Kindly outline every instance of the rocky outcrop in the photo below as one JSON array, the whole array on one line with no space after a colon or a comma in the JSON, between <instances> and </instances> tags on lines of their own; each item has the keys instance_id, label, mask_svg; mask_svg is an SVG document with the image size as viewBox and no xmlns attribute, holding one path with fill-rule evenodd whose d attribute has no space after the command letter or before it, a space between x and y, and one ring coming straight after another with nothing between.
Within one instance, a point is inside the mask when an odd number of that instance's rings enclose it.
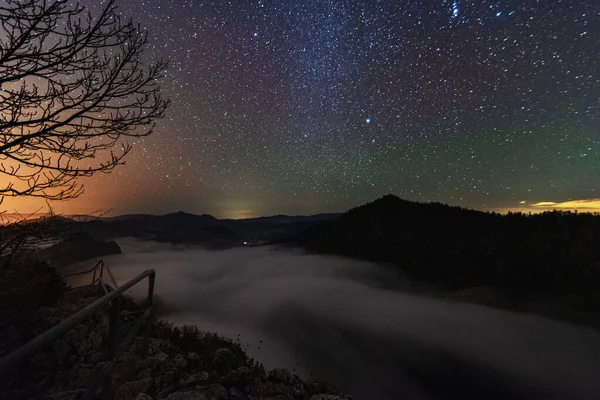
<instances>
[{"instance_id":1,"label":"rocky outcrop","mask_svg":"<svg viewBox=\"0 0 600 400\"><path fill-rule=\"evenodd\" d=\"M247 357L238 345L214 334L202 333L195 328L170 328L169 333L174 339L164 338L165 322L156 322L153 336L149 340L146 356L142 357L144 338L138 337L116 362L105 380L105 388L110 391L109 397L118 400L135 399L139 400L160 399L174 400L183 399L214 400L222 399L301 400L344 400L350 398L321 383L303 380L286 369L276 369L267 372L260 364ZM79 399L92 388L94 396L98 396L103 383L103 377L110 366L106 359L107 318L100 312L74 328L47 349L38 353L24 365L18 367L4 376L0 383L0 399ZM56 305L38 310L28 315L29 326L37 335L99 298L98 288L89 286L65 292ZM132 302L124 302L124 309L135 308Z\"/></svg>"},{"instance_id":2,"label":"rocky outcrop","mask_svg":"<svg viewBox=\"0 0 600 400\"><path fill-rule=\"evenodd\" d=\"M0 271L0 358L9 351L31 339L34 334L32 329L22 326L27 323L26 318L32 311L48 305L55 304L66 289L66 285L56 274L55 270L46 263L33 260L18 264L14 268L4 271Z\"/></svg>"}]
</instances>

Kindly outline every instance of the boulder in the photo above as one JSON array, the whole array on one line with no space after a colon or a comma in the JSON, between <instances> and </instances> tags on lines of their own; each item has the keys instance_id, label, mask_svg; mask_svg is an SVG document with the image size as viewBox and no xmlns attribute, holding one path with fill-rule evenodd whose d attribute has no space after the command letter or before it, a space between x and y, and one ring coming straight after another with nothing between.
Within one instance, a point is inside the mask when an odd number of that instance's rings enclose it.
<instances>
[{"instance_id":1,"label":"boulder","mask_svg":"<svg viewBox=\"0 0 600 400\"><path fill-rule=\"evenodd\" d=\"M196 369L200 367L201 362L200 357L197 353L193 352L189 352L186 356L186 360L189 368L192 369Z\"/></svg>"},{"instance_id":2,"label":"boulder","mask_svg":"<svg viewBox=\"0 0 600 400\"><path fill-rule=\"evenodd\" d=\"M166 398L166 400L222 400L227 399L228 395L228 391L222 386L215 384L211 385L199 387L191 390L180 391L169 394Z\"/></svg>"},{"instance_id":3,"label":"boulder","mask_svg":"<svg viewBox=\"0 0 600 400\"><path fill-rule=\"evenodd\" d=\"M116 388L113 394L113 400L128 400L136 397L140 394L150 389L153 385L153 378L146 378L141 380L126 382Z\"/></svg>"},{"instance_id":4,"label":"boulder","mask_svg":"<svg viewBox=\"0 0 600 400\"><path fill-rule=\"evenodd\" d=\"M289 384L293 383L296 381L296 377L288 370L283 368L275 368L268 373L268 377L271 381L276 382L288 383Z\"/></svg>"},{"instance_id":5,"label":"boulder","mask_svg":"<svg viewBox=\"0 0 600 400\"><path fill-rule=\"evenodd\" d=\"M314 395L309 399L312 400L348 400L348 397L331 394L317 394L319 395Z\"/></svg>"},{"instance_id":6,"label":"boulder","mask_svg":"<svg viewBox=\"0 0 600 400\"><path fill-rule=\"evenodd\" d=\"M276 396L279 395L285 395L293 398L295 393L293 388L283 383L277 383L262 379L256 379L247 389L248 393L252 396L259 397L259 398Z\"/></svg>"},{"instance_id":7,"label":"boulder","mask_svg":"<svg viewBox=\"0 0 600 400\"><path fill-rule=\"evenodd\" d=\"M243 366L231 371L227 375L222 378L223 383L233 387L239 388L243 388L247 386L252 383L254 379L254 375L252 370L245 366Z\"/></svg>"},{"instance_id":8,"label":"boulder","mask_svg":"<svg viewBox=\"0 0 600 400\"><path fill-rule=\"evenodd\" d=\"M172 363L172 367L174 371L180 374L184 373L188 368L188 364L186 360L182 354L177 354L173 360Z\"/></svg>"},{"instance_id":9,"label":"boulder","mask_svg":"<svg viewBox=\"0 0 600 400\"><path fill-rule=\"evenodd\" d=\"M209 380L209 374L204 371L198 371L183 376L178 380L177 385L178 388L183 389L188 388L194 386L206 384Z\"/></svg>"},{"instance_id":10,"label":"boulder","mask_svg":"<svg viewBox=\"0 0 600 400\"><path fill-rule=\"evenodd\" d=\"M211 367L213 367L217 372L222 373L226 373L230 371L239 367L239 361L230 349L226 348L220 348L216 350L212 359Z\"/></svg>"}]
</instances>

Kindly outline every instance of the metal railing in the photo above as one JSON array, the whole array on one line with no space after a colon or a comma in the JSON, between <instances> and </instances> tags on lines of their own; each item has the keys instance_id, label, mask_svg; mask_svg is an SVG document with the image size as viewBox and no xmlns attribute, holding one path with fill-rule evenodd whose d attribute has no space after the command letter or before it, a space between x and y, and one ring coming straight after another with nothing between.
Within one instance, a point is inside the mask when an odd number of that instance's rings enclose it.
<instances>
[{"instance_id":1,"label":"metal railing","mask_svg":"<svg viewBox=\"0 0 600 400\"><path fill-rule=\"evenodd\" d=\"M88 270L68 274L61 277L57 277L52 279L59 279L63 281L67 278L87 274L93 274L91 285L98 284L104 292L105 295L114 288L119 288L112 273L103 260L100 260L94 267ZM11 317L4 321L0 321L0 341L4 347L9 349L11 342L16 342L20 339L17 337L8 341L3 340L3 336L10 330L5 327L10 327L11 323L20 318L25 314L39 308L44 302L45 297L47 297L57 293L57 291L46 291L39 302L28 307L20 310ZM105 267L111 280L110 282L113 286L111 287L103 280L103 274ZM5 351L0 350L0 357L4 355ZM66 290L72 290L77 287L72 287Z\"/></svg>"},{"instance_id":2,"label":"metal railing","mask_svg":"<svg viewBox=\"0 0 600 400\"><path fill-rule=\"evenodd\" d=\"M94 267L89 270L68 274L63 276L62 279L70 278L76 276L93 273L92 278L91 284L93 285L98 283L103 289L106 295L108 292L109 287L105 281L103 275L105 268L110 279L109 283L113 285L111 289L118 289L117 283L110 269L106 265L103 260L100 260Z\"/></svg>"},{"instance_id":3,"label":"metal railing","mask_svg":"<svg viewBox=\"0 0 600 400\"><path fill-rule=\"evenodd\" d=\"M151 269L140 274L120 287L116 287L116 283L110 271L106 268L115 286L114 290L108 291L102 277L104 268L104 264L101 260L93 269L79 273L68 275L70 276L93 272L93 284L100 283L106 291L105 295L91 304L7 355L0 360L0 373L27 360L36 353L48 346L93 314L99 311L110 302L107 348L107 359L109 363L99 376L95 384L90 386L85 397L92 397L93 392L97 390L97 386L105 383L109 373L115 363L135 337L142 323L146 322L142 351L144 356L147 350L151 323L149 317L151 315L153 299L155 278L155 271ZM122 301L124 292L146 278L149 280L146 308L141 310L127 313L128 315L140 313L140 316L117 348L117 332Z\"/></svg>"}]
</instances>

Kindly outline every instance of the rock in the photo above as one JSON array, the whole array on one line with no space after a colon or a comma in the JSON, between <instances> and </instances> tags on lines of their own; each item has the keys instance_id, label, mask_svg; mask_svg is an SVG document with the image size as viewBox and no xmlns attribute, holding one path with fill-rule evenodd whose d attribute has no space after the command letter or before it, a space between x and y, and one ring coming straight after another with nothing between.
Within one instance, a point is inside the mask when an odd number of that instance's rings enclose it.
<instances>
[{"instance_id":1,"label":"rock","mask_svg":"<svg viewBox=\"0 0 600 400\"><path fill-rule=\"evenodd\" d=\"M256 379L247 389L248 393L252 396L261 397L271 397L279 395L286 395L292 398L294 397L295 392L294 388L287 385L283 383L277 383L260 379Z\"/></svg>"},{"instance_id":2,"label":"rock","mask_svg":"<svg viewBox=\"0 0 600 400\"><path fill-rule=\"evenodd\" d=\"M247 386L252 383L254 378L251 369L247 367L243 366L229 372L226 376L222 378L223 383L225 383L229 386L237 387L238 388Z\"/></svg>"},{"instance_id":3,"label":"rock","mask_svg":"<svg viewBox=\"0 0 600 400\"><path fill-rule=\"evenodd\" d=\"M188 367L189 368L193 370L198 369L200 366L201 362L200 358L198 354L194 352L189 352L186 356Z\"/></svg>"},{"instance_id":4,"label":"rock","mask_svg":"<svg viewBox=\"0 0 600 400\"><path fill-rule=\"evenodd\" d=\"M82 395L81 394L85 392L85 390L75 390L73 391L69 391L56 393L44 396L42 400L74 400L80 397ZM0 393L0 398L4 398L1 395Z\"/></svg>"},{"instance_id":5,"label":"rock","mask_svg":"<svg viewBox=\"0 0 600 400\"><path fill-rule=\"evenodd\" d=\"M171 353L178 352L178 350L173 344L173 343L167 340L153 338L149 338L147 353L150 357L156 355L162 352ZM138 337L135 347L135 352L141 352L143 349L143 339Z\"/></svg>"},{"instance_id":6,"label":"rock","mask_svg":"<svg viewBox=\"0 0 600 400\"><path fill-rule=\"evenodd\" d=\"M153 400L153 398L147 394L145 393L141 393L134 399L137 400Z\"/></svg>"},{"instance_id":7,"label":"rock","mask_svg":"<svg viewBox=\"0 0 600 400\"><path fill-rule=\"evenodd\" d=\"M195 390L187 390L189 391L184 391L176 392L169 394L166 398L166 400L207 400L207 399L201 391Z\"/></svg>"},{"instance_id":8,"label":"rock","mask_svg":"<svg viewBox=\"0 0 600 400\"><path fill-rule=\"evenodd\" d=\"M72 347L65 339L61 338L56 340L53 347L55 358L58 364L63 364L67 363L69 354L73 351Z\"/></svg>"},{"instance_id":9,"label":"rock","mask_svg":"<svg viewBox=\"0 0 600 400\"><path fill-rule=\"evenodd\" d=\"M173 367L176 372L181 374L181 373L185 372L188 368L188 364L182 354L177 354L173 360L172 363Z\"/></svg>"},{"instance_id":10,"label":"rock","mask_svg":"<svg viewBox=\"0 0 600 400\"><path fill-rule=\"evenodd\" d=\"M70 387L81 388L87 388L93 379L95 370L95 366L92 364L77 364L71 369L71 373L66 376L68 376L67 381Z\"/></svg>"},{"instance_id":11,"label":"rock","mask_svg":"<svg viewBox=\"0 0 600 400\"><path fill-rule=\"evenodd\" d=\"M170 371L173 375L176 373L172 369L172 363L169 357L166 353L162 352L152 357L141 358L131 354L125 355L118 360L111 372L111 379L116 386L128 381L133 381L160 376L166 376Z\"/></svg>"},{"instance_id":12,"label":"rock","mask_svg":"<svg viewBox=\"0 0 600 400\"><path fill-rule=\"evenodd\" d=\"M271 380L275 382L292 383L296 380L295 376L288 370L283 368L275 368L269 372L268 377Z\"/></svg>"},{"instance_id":13,"label":"rock","mask_svg":"<svg viewBox=\"0 0 600 400\"><path fill-rule=\"evenodd\" d=\"M207 386L201 387L191 390L182 391L171 393L165 400L216 400L226 399L228 396L228 391L223 387L216 384Z\"/></svg>"},{"instance_id":14,"label":"rock","mask_svg":"<svg viewBox=\"0 0 600 400\"><path fill-rule=\"evenodd\" d=\"M128 400L136 397L140 394L146 391L152 387L153 383L153 378L147 378L136 381L127 382L121 385L115 390L113 395L113 399L118 400Z\"/></svg>"},{"instance_id":15,"label":"rock","mask_svg":"<svg viewBox=\"0 0 600 400\"><path fill-rule=\"evenodd\" d=\"M316 394L318 395L314 395L309 399L312 400L348 400L352 399L350 397L332 394Z\"/></svg>"},{"instance_id":16,"label":"rock","mask_svg":"<svg viewBox=\"0 0 600 400\"><path fill-rule=\"evenodd\" d=\"M294 398L289 395L281 394L264 398L261 398L261 400L295 400Z\"/></svg>"},{"instance_id":17,"label":"rock","mask_svg":"<svg viewBox=\"0 0 600 400\"><path fill-rule=\"evenodd\" d=\"M204 384L209 381L209 374L204 371L201 371L186 375L180 378L177 384L177 387L182 388L187 388L193 386Z\"/></svg>"},{"instance_id":18,"label":"rock","mask_svg":"<svg viewBox=\"0 0 600 400\"><path fill-rule=\"evenodd\" d=\"M163 387L167 385L171 385L175 383L177 379L176 376L176 372L174 371L168 371L160 377L162 383L161 387Z\"/></svg>"},{"instance_id":19,"label":"rock","mask_svg":"<svg viewBox=\"0 0 600 400\"><path fill-rule=\"evenodd\" d=\"M220 373L226 373L238 367L239 362L236 357L230 349L226 348L220 348L215 351L215 354L212 360L212 367Z\"/></svg>"},{"instance_id":20,"label":"rock","mask_svg":"<svg viewBox=\"0 0 600 400\"><path fill-rule=\"evenodd\" d=\"M204 393L207 398L208 399L212 400L213 399L217 400L220 399L224 399L228 396L228 391L222 386L217 384L214 384L204 387Z\"/></svg>"},{"instance_id":21,"label":"rock","mask_svg":"<svg viewBox=\"0 0 600 400\"><path fill-rule=\"evenodd\" d=\"M123 357L118 360L112 369L110 374L110 378L113 385L117 386L126 382L152 377L152 369L146 368L140 364L143 362L130 357Z\"/></svg>"},{"instance_id":22,"label":"rock","mask_svg":"<svg viewBox=\"0 0 600 400\"><path fill-rule=\"evenodd\" d=\"M156 361L162 362L166 361L169 357L167 353L164 352L160 352L154 356L153 359L158 360Z\"/></svg>"},{"instance_id":23,"label":"rock","mask_svg":"<svg viewBox=\"0 0 600 400\"><path fill-rule=\"evenodd\" d=\"M311 379L304 382L304 386L306 389L308 395L321 395L338 394L335 390L325 383L321 381Z\"/></svg>"}]
</instances>

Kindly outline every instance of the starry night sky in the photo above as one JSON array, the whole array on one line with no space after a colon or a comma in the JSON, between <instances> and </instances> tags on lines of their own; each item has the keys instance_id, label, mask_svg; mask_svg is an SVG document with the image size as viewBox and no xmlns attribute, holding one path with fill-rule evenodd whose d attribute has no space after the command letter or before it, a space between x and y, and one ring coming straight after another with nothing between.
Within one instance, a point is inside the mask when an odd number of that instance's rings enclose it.
<instances>
[{"instance_id":1,"label":"starry night sky","mask_svg":"<svg viewBox=\"0 0 600 400\"><path fill-rule=\"evenodd\" d=\"M401 0L284 0L280 1L124 0L119 4L123 16L132 17L149 31L148 56L169 58L170 66L162 87L173 104L153 136L137 141L126 165L112 173L85 180L85 195L56 208L80 213L109 207L113 213L140 212L162 213L180 210L235 218L282 213L303 214L345 210L390 192L410 200L443 202L481 209L529 208L535 202L600 199L600 3L596 0L501 0L495 1ZM96 0L85 0L86 6L98 7Z\"/></svg>"}]
</instances>

